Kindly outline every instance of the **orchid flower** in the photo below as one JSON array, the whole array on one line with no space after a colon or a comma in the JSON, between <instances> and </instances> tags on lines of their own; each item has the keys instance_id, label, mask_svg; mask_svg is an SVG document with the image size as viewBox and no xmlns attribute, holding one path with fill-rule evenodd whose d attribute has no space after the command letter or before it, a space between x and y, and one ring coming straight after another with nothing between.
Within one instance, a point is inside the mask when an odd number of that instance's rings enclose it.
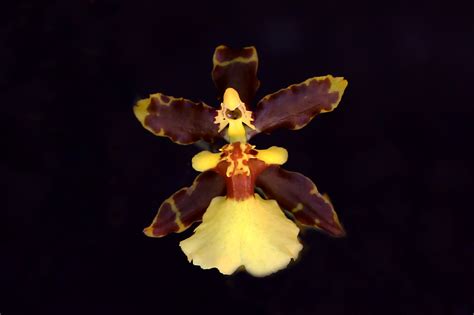
<instances>
[{"instance_id":1,"label":"orchid flower","mask_svg":"<svg viewBox=\"0 0 474 315\"><path fill-rule=\"evenodd\" d=\"M255 276L266 276L284 268L297 257L302 248L298 235L301 227L312 227L335 237L343 237L345 232L328 197L319 193L314 183L302 174L285 170L280 166L287 161L288 153L284 148L274 147L258 150L247 141L259 133L269 133L278 128L297 130L303 128L318 114L333 111L338 105L348 82L341 77L326 76L314 77L266 96L252 108L252 100L260 84L257 78L258 58L256 48L231 49L225 46L218 46L213 57L212 78L217 88L220 101L220 108L215 108L202 103L157 93L138 101L134 108L134 113L143 126L155 135L167 137L178 144L191 144L201 140L212 142L221 137L228 142L218 152L202 151L192 158L192 167L200 173L190 187L180 189L162 203L152 223L143 232L150 237L162 237L173 232L179 233L190 227L193 223L202 221L197 227L191 237L180 242L180 246L190 262L204 269L216 268L222 273L228 275L243 267L249 273ZM256 187L264 194L256 194Z\"/></svg>"}]
</instances>

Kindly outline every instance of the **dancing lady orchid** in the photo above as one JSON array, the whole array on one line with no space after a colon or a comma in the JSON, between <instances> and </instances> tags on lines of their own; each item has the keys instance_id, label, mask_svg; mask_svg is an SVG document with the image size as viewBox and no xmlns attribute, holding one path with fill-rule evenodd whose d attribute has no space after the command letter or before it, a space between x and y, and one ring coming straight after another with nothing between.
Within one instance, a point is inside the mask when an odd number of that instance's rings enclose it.
<instances>
[{"instance_id":1,"label":"dancing lady orchid","mask_svg":"<svg viewBox=\"0 0 474 315\"><path fill-rule=\"evenodd\" d=\"M202 221L188 239L181 241L180 246L190 262L204 269L217 268L222 274L230 275L241 267L254 276L265 276L282 269L297 258L302 246L298 238L299 226L310 226L335 237L343 237L345 232L329 199L320 193L313 182L301 174L288 171L279 166L287 161L287 151L279 146L259 150L247 141L259 133L269 133L278 128L297 130L303 128L318 114L333 111L338 105L348 82L342 78L329 75L311 78L299 84L295 84L266 96L258 102L255 108L251 108L252 100L260 84L257 78L258 58L256 48L231 49L225 46L218 46L213 57L212 78L218 91L221 102L219 109L197 102L156 93L136 103L134 113L143 126L155 135L167 137L178 144L190 144L202 140L210 142L223 137L228 143L217 152L203 151L192 157L192 167L200 173L191 186L178 191L163 202L150 226L143 231L148 237L161 237L173 232L182 232L196 222ZM285 215L284 210L295 221L297 225ZM260 188L262 194L256 194L256 187Z\"/></svg>"}]
</instances>

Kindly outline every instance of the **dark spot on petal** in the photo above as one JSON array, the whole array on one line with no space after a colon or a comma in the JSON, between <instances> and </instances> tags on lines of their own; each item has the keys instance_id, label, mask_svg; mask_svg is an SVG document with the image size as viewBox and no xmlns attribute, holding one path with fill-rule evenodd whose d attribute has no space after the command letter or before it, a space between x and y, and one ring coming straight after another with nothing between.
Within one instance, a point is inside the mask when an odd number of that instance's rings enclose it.
<instances>
[{"instance_id":1,"label":"dark spot on petal","mask_svg":"<svg viewBox=\"0 0 474 315\"><path fill-rule=\"evenodd\" d=\"M157 99L153 98L151 98L150 101L150 103L147 109L148 112L150 113L154 113L158 112L159 108L159 103Z\"/></svg>"},{"instance_id":2,"label":"dark spot on petal","mask_svg":"<svg viewBox=\"0 0 474 315\"><path fill-rule=\"evenodd\" d=\"M168 103L170 100L170 98L169 97L165 95L161 95L161 99L164 103Z\"/></svg>"}]
</instances>

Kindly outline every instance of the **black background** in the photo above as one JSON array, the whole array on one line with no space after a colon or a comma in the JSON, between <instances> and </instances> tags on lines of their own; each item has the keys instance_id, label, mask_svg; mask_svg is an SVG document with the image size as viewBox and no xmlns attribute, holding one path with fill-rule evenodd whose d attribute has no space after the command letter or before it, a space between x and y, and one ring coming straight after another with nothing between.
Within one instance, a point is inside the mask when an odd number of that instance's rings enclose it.
<instances>
[{"instance_id":1,"label":"black background","mask_svg":"<svg viewBox=\"0 0 474 315\"><path fill-rule=\"evenodd\" d=\"M472 4L413 2L402 5L314 1L306 3L221 2L217 4L147 1L18 1L1 12L0 83L2 103L3 148L1 172L7 194L2 230L0 314L166 314L172 313L267 314L472 314L474 308L472 214L473 171L472 167L474 19ZM145 238L141 230L150 223L160 203L179 188L190 185L197 173L191 168L191 157L200 150L195 146L180 146L143 130L131 111L136 100L156 91L217 105L210 74L212 52L220 43L236 47L256 45L259 55L260 97L313 76L329 74L347 77L349 85L337 111L319 116L302 131L279 131L269 136L258 136L253 143L262 148L271 145L285 146L290 154L285 169L301 172L313 179L321 192L328 192L349 235L344 239L334 239L310 230L301 234L305 248L296 264L272 276L260 279L241 273L229 277L212 270L205 271L188 263L177 243L191 235L191 231L158 239Z\"/></svg>"}]
</instances>

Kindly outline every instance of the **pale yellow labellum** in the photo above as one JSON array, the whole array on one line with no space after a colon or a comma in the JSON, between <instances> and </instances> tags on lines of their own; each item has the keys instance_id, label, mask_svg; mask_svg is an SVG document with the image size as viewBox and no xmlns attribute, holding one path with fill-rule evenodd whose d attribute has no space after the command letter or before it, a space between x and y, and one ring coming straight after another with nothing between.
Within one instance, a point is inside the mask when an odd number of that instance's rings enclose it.
<instances>
[{"instance_id":1,"label":"pale yellow labellum","mask_svg":"<svg viewBox=\"0 0 474 315\"><path fill-rule=\"evenodd\" d=\"M287 218L274 200L264 200L255 193L255 196L242 201L238 201L224 197L215 197L204 214L202 223L196 228L193 235L179 244L189 260L204 269L216 268L223 274L230 275L242 266L252 275L260 277L268 275L286 267L292 259L295 260L303 247L298 239L299 228Z\"/></svg>"}]
</instances>

